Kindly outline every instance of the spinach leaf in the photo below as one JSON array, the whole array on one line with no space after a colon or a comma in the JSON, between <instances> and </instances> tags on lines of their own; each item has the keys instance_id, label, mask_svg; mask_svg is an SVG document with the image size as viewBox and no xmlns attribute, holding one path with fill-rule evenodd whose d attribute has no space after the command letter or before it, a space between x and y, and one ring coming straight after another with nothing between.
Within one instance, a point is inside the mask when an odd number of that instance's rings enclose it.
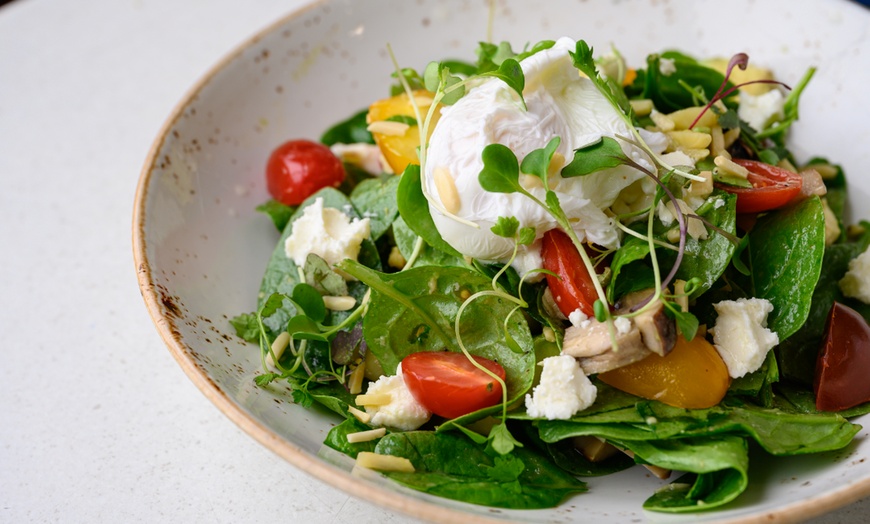
<instances>
[{"instance_id":1,"label":"spinach leaf","mask_svg":"<svg viewBox=\"0 0 870 524\"><path fill-rule=\"evenodd\" d=\"M690 58L671 53L666 58L673 61L676 70L669 74L662 74L661 69L661 61L663 57L655 54L648 55L644 89L642 98L650 98L657 109L664 113L698 105L695 100L696 96L684 87L685 85L703 92L707 100L711 99L725 80L724 75L713 69L702 65ZM729 81L726 90L734 86Z\"/></svg>"},{"instance_id":2,"label":"spinach leaf","mask_svg":"<svg viewBox=\"0 0 870 524\"><path fill-rule=\"evenodd\" d=\"M649 243L645 240L633 236L628 238L624 244L615 252L611 264L611 280L607 290L607 296L608 300L611 304L616 302L616 299L629 292L625 287L636 280L632 278L624 279L620 278L625 270L634 262L643 261L649 254ZM646 274L650 273L649 268L643 263L641 273ZM623 280L628 280L627 284L623 285Z\"/></svg>"},{"instance_id":3,"label":"spinach leaf","mask_svg":"<svg viewBox=\"0 0 870 524\"><path fill-rule=\"evenodd\" d=\"M439 251L424 241L422 249L412 267L427 266L452 266L465 267L466 264L462 258ZM418 235L410 229L402 217L400 215L393 223L393 235L396 245L400 252L407 261L414 250Z\"/></svg>"},{"instance_id":4,"label":"spinach leaf","mask_svg":"<svg viewBox=\"0 0 870 524\"><path fill-rule=\"evenodd\" d=\"M280 293L292 297L294 287L300 280L299 270L295 262L286 255L284 246L286 240L292 233L292 225L317 198L323 198L324 206L341 210L353 218L360 217L346 196L333 188L325 188L308 198L299 206L282 234L268 263L260 288L258 308L274 293ZM264 324L273 336L283 331L291 318L297 315L296 308L288 301L284 301L283 305L272 315L264 320ZM371 267L380 268L380 262L375 244L368 239L363 242L358 259L364 264ZM359 301L365 293L365 286L358 282L348 282L348 293ZM333 312L326 319L326 324L336 324L348 316L349 312Z\"/></svg>"},{"instance_id":5,"label":"spinach leaf","mask_svg":"<svg viewBox=\"0 0 870 524\"><path fill-rule=\"evenodd\" d=\"M517 448L508 456L492 457L481 447L459 433L417 432L391 433L382 438L376 446L376 453L407 457L414 465L416 473L386 473L390 478L403 485L429 494L476 504L513 509L536 509L552 507L559 504L568 494L586 492L586 484L561 470L552 461L527 447Z\"/></svg>"},{"instance_id":6,"label":"spinach leaf","mask_svg":"<svg viewBox=\"0 0 870 524\"><path fill-rule=\"evenodd\" d=\"M824 414L828 413L816 409L815 404L816 399L814 393L808 389L789 384L785 384L777 387L778 396L776 398L776 406L784 411L795 413L812 414ZM870 402L869 402L835 413L838 415L848 419L870 413Z\"/></svg>"},{"instance_id":7,"label":"spinach leaf","mask_svg":"<svg viewBox=\"0 0 870 524\"><path fill-rule=\"evenodd\" d=\"M860 427L851 424L842 417L835 414L804 415L750 405L721 405L706 409L690 409L676 408L652 401L638 403L635 408L627 408L586 416L577 416L567 421L538 421L541 439L548 443L575 436L590 435L623 441L632 440L662 440L672 438L705 437L724 434L753 437L767 452L776 455L794 455L839 449L847 445Z\"/></svg>"},{"instance_id":8,"label":"spinach leaf","mask_svg":"<svg viewBox=\"0 0 870 524\"><path fill-rule=\"evenodd\" d=\"M384 234L398 215L398 208L396 200L396 194L399 183L400 177L393 175L387 175L383 178L369 178L358 184L350 195L350 200L357 212L370 220L371 239L376 240Z\"/></svg>"},{"instance_id":9,"label":"spinach leaf","mask_svg":"<svg viewBox=\"0 0 870 524\"><path fill-rule=\"evenodd\" d=\"M848 302L840 290L838 283L848 269L849 261L861 254L870 243L870 234L854 243L835 244L827 247L824 254L820 275L812 295L810 310L803 326L776 348L776 352L783 375L794 381L805 384L812 384L817 356L823 335L827 316L835 301Z\"/></svg>"},{"instance_id":10,"label":"spinach leaf","mask_svg":"<svg viewBox=\"0 0 870 524\"><path fill-rule=\"evenodd\" d=\"M268 215L273 222L278 231L283 231L296 209L295 207L288 206L278 201L272 199L254 208L258 211Z\"/></svg>"},{"instance_id":11,"label":"spinach leaf","mask_svg":"<svg viewBox=\"0 0 870 524\"><path fill-rule=\"evenodd\" d=\"M709 290L729 265L736 246L727 238L715 230L708 227L708 238L700 241L687 236L684 256L675 277L687 281L697 277L701 281L695 294L697 296ZM734 234L736 230L736 195L731 194L717 189L698 210L698 214L714 225L729 233ZM663 249L657 252L665 267L672 265L677 257L675 252ZM716 204L721 200L725 205Z\"/></svg>"},{"instance_id":12,"label":"spinach leaf","mask_svg":"<svg viewBox=\"0 0 870 524\"><path fill-rule=\"evenodd\" d=\"M616 446L632 451L640 461L668 469L690 472L696 475L684 476L664 489L658 491L643 504L644 509L665 512L683 512L714 508L731 501L746 489L748 482L748 449L745 439L733 436L657 441L615 441Z\"/></svg>"},{"instance_id":13,"label":"spinach leaf","mask_svg":"<svg viewBox=\"0 0 870 524\"><path fill-rule=\"evenodd\" d=\"M364 109L356 113L348 119L338 123L331 127L321 136L320 141L328 146L338 143L348 144L361 143L375 144L374 140L371 134L367 129L368 124L367 119L368 109Z\"/></svg>"},{"instance_id":14,"label":"spinach leaf","mask_svg":"<svg viewBox=\"0 0 870 524\"><path fill-rule=\"evenodd\" d=\"M752 283L754 291L753 296L767 299L775 306L768 318L768 327L778 334L780 340L785 340L803 326L810 312L812 295L820 276L825 248L824 243L824 217L821 202L816 196L769 214L761 218L750 233L749 250Z\"/></svg>"},{"instance_id":15,"label":"spinach leaf","mask_svg":"<svg viewBox=\"0 0 870 524\"><path fill-rule=\"evenodd\" d=\"M463 268L449 267L420 267L393 274L379 273L347 259L339 266L342 270L368 285L372 292L369 310L363 321L364 336L369 349L377 358L387 374L394 374L398 365L405 356L420 351L460 351L454 332L454 322L459 308L468 296L482 290L491 290L491 282L480 274ZM531 385L534 376L535 358L532 338L525 320L521 314L512 315L507 327L511 337L523 350L523 354L514 352L505 340L504 323L514 308L512 304L493 296L484 296L470 303L464 310L460 330L463 344L471 354L496 361L505 368L508 399L516 399L523 395Z\"/></svg>"},{"instance_id":16,"label":"spinach leaf","mask_svg":"<svg viewBox=\"0 0 870 524\"><path fill-rule=\"evenodd\" d=\"M431 216L428 202L422 191L420 165L409 165L401 177L397 192L397 202L400 215L408 226L429 245L444 253L462 258L462 255L442 238Z\"/></svg>"},{"instance_id":17,"label":"spinach leaf","mask_svg":"<svg viewBox=\"0 0 870 524\"><path fill-rule=\"evenodd\" d=\"M358 453L362 451L373 452L377 444L377 440L357 443L350 443L347 439L348 434L373 429L367 425L364 424L354 417L349 417L340 424L332 428L327 435L324 444L329 447L338 451L346 454L353 458L357 457Z\"/></svg>"}]
</instances>

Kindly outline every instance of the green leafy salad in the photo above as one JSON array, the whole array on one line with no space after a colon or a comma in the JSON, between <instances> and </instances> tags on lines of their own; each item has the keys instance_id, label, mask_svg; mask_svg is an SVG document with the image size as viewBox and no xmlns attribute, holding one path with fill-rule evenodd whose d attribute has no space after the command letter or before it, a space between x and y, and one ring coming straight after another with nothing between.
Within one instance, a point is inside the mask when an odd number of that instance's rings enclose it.
<instances>
[{"instance_id":1,"label":"green leafy salad","mask_svg":"<svg viewBox=\"0 0 870 524\"><path fill-rule=\"evenodd\" d=\"M231 320L239 336L259 346L264 371L255 380L264 389L277 381L289 384L294 402L307 407L317 404L337 414L324 444L356 459L357 467L377 470L403 486L463 502L513 509L548 508L588 489L586 479L642 465L671 484L651 483L644 509L666 513L716 509L736 499L748 486L750 448L776 456L825 452L847 447L860 428L847 419L869 412L870 386L863 375L870 364L870 265L868 224L845 224L846 178L838 165L820 157L805 162L788 151L787 132L798 119L798 103L815 70L784 84L740 53L729 59L699 59L673 50L649 55L642 67L629 68L617 50L598 57L586 42L562 38L513 50L509 43L478 45L475 62L434 61L420 71L396 66L386 97L328 130L319 141L293 140L277 148L268 160L266 176L272 200L257 208L270 216L281 235L263 276L257 310Z\"/></svg>"}]
</instances>

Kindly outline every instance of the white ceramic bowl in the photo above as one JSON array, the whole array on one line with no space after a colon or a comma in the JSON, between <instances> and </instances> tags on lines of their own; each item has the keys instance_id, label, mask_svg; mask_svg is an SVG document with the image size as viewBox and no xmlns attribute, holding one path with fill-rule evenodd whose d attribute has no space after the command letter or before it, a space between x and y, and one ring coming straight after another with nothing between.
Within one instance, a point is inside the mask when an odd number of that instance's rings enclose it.
<instances>
[{"instance_id":1,"label":"white ceramic bowl","mask_svg":"<svg viewBox=\"0 0 870 524\"><path fill-rule=\"evenodd\" d=\"M251 379L261 369L256 348L235 338L227 318L254 309L261 275L278 235L272 226L254 207L268 198L263 177L264 162L272 148L288 138L318 137L326 127L386 95L392 68L385 47L389 42L402 66L421 68L431 59L457 57L473 60L474 45L487 37L487 1L384 0L376 2L334 1L317 3L266 28L213 68L178 105L156 140L144 168L136 198L133 233L139 280L148 309L171 352L203 393L249 434L301 469L348 492L399 511L439 521L485 522L493 519L544 522L596 521L746 521L808 518L870 493L870 446L867 429L845 450L816 456L751 461L751 487L735 502L720 511L681 516L646 513L640 504L661 484L639 468L589 481L590 491L548 511L507 511L459 503L411 492L377 478L351 477L347 461L322 449L323 436L338 421L332 415L295 406L282 391L256 388ZM796 81L811 63L820 68L802 100L801 119L791 135L799 159L821 153L844 165L850 176L853 217L870 215L853 204L867 202L870 180L858 178L870 162L870 125L865 88L870 78L870 41L866 37L870 11L845 1L676 1L672 0L536 1L500 0L495 10L493 40L510 40L516 46L562 35L585 39L601 51L615 43L631 63L642 65L647 53L675 47L699 56L728 56L744 50L757 63L772 67L781 80Z\"/></svg>"}]
</instances>

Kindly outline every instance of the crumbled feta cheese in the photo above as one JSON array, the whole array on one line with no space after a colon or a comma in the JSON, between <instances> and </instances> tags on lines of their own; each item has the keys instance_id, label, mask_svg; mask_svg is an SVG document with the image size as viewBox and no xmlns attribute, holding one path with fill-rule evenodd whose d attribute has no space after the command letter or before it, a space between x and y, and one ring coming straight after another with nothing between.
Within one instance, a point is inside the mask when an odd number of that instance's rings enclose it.
<instances>
[{"instance_id":1,"label":"crumbled feta cheese","mask_svg":"<svg viewBox=\"0 0 870 524\"><path fill-rule=\"evenodd\" d=\"M576 359L569 355L562 355L546 358L542 362L543 369L540 382L534 389L531 395L527 394L525 398L527 413L531 416L537 418L545 418L549 420L569 419L576 413L591 406L594 402L597 394L597 389L583 373Z\"/></svg>"},{"instance_id":2,"label":"crumbled feta cheese","mask_svg":"<svg viewBox=\"0 0 870 524\"><path fill-rule=\"evenodd\" d=\"M379 175L385 171L380 149L377 145L364 143L346 144L338 143L330 146L331 151L344 162L357 166L372 175Z\"/></svg>"},{"instance_id":3,"label":"crumbled feta cheese","mask_svg":"<svg viewBox=\"0 0 870 524\"><path fill-rule=\"evenodd\" d=\"M371 417L371 426L388 427L405 431L409 431L417 429L429 420L432 414L415 399L406 385L402 374L401 365L398 366L396 376L382 376L376 381L369 384L366 395L388 395L392 398L388 404L377 406L365 406L365 410Z\"/></svg>"},{"instance_id":4,"label":"crumbled feta cheese","mask_svg":"<svg viewBox=\"0 0 870 524\"><path fill-rule=\"evenodd\" d=\"M870 247L861 254L849 262L849 268L845 275L839 282L839 286L842 292L848 297L856 298L866 303L870 304Z\"/></svg>"},{"instance_id":5,"label":"crumbled feta cheese","mask_svg":"<svg viewBox=\"0 0 870 524\"><path fill-rule=\"evenodd\" d=\"M568 315L568 319L573 326L581 329L587 326L590 322L589 317L578 308Z\"/></svg>"},{"instance_id":6,"label":"crumbled feta cheese","mask_svg":"<svg viewBox=\"0 0 870 524\"><path fill-rule=\"evenodd\" d=\"M613 322L614 322L614 326L618 335L622 335L626 334L631 330L632 324L631 319L624 317L616 317Z\"/></svg>"},{"instance_id":7,"label":"crumbled feta cheese","mask_svg":"<svg viewBox=\"0 0 870 524\"><path fill-rule=\"evenodd\" d=\"M714 328L710 329L714 339L714 346L724 361L732 378L739 378L760 368L769 350L779 343L778 335L767 328L767 316L773 309L773 305L766 299L754 298L746 299L742 298L735 301L726 300L713 305L718 315Z\"/></svg>"},{"instance_id":8,"label":"crumbled feta cheese","mask_svg":"<svg viewBox=\"0 0 870 524\"><path fill-rule=\"evenodd\" d=\"M323 198L317 198L314 203L305 208L303 215L294 222L291 234L285 241L285 254L298 265L303 265L309 253L317 254L332 266L347 258L356 260L362 241L370 235L370 222L368 218L362 219L355 218L352 220L338 209L323 207Z\"/></svg>"},{"instance_id":9,"label":"crumbled feta cheese","mask_svg":"<svg viewBox=\"0 0 870 524\"><path fill-rule=\"evenodd\" d=\"M783 118L783 110L785 99L780 90L774 89L758 96L754 96L743 91L741 91L739 96L740 100L738 111L738 116L745 121L757 131L762 131L772 122Z\"/></svg>"},{"instance_id":10,"label":"crumbled feta cheese","mask_svg":"<svg viewBox=\"0 0 870 524\"><path fill-rule=\"evenodd\" d=\"M675 59L661 58L659 61L659 71L662 75L667 77L676 72Z\"/></svg>"}]
</instances>

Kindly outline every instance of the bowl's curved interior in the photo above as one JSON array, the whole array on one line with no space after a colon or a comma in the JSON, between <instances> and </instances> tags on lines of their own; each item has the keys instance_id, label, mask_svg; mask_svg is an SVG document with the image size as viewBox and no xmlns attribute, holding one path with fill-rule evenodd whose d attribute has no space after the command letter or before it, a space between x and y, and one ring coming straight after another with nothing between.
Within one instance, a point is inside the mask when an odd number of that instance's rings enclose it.
<instances>
[{"instance_id":1,"label":"bowl's curved interior","mask_svg":"<svg viewBox=\"0 0 870 524\"><path fill-rule=\"evenodd\" d=\"M227 319L255 308L260 277L278 236L266 217L253 208L268 199L261 170L270 150L286 139L317 137L330 125L386 95L392 69L386 46L390 44L400 65L422 69L429 60L445 58L474 59L475 42L486 39L488 8L485 1L386 0L372 4L347 0L318 3L267 28L218 65L181 102L156 141L144 169L137 194L133 228L136 263L145 302L172 353L201 390L246 431L287 460L326 481L366 499L429 519L570 521L581 516L601 521L639 519L658 521L754 520L766 517L805 518L870 493L870 453L866 429L847 450L810 457L754 460L750 490L725 510L682 517L644 513L640 503L661 484L639 468L589 482L592 493L572 498L555 510L529 512L500 511L438 499L402 489L376 478L351 477L346 459L321 449L324 436L336 421L331 415L293 405L285 391L256 388L251 379L261 370L257 349L236 339ZM856 116L856 106L868 104L862 90L870 78L866 68L870 46L867 11L848 2L736 1L728 3L625 0L608 2L553 1L497 3L492 37L521 45L562 36L583 38L602 51L614 43L632 64L642 64L647 53L674 47L698 56L727 56L743 50L786 82L797 81L809 64L820 68L801 102L801 118L791 137L800 160L819 153L843 164L851 178L851 202L866 202L870 182L857 178L870 159L870 149L854 146L870 140L870 122ZM852 209L854 216L868 216L865 209Z\"/></svg>"}]
</instances>

